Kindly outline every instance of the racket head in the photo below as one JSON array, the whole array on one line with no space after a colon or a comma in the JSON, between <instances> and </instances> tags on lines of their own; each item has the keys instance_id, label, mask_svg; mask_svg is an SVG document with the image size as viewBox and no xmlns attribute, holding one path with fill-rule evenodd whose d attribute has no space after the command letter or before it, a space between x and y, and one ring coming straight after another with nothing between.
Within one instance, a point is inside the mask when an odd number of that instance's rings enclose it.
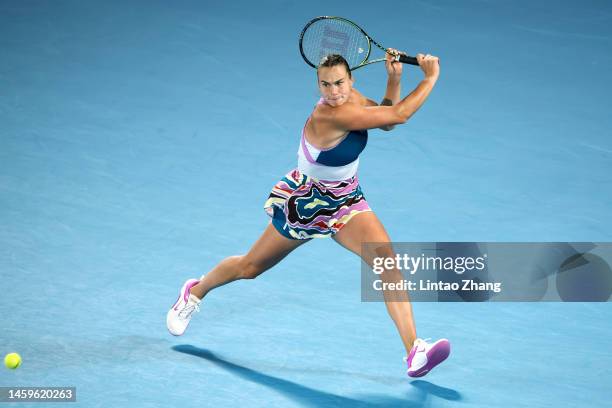
<instances>
[{"instance_id":1,"label":"racket head","mask_svg":"<svg viewBox=\"0 0 612 408\"><path fill-rule=\"evenodd\" d=\"M346 60L351 70L358 68L366 64L371 52L371 44L373 40L367 35L367 33L356 24L344 18L335 16L320 16L308 22L302 31L299 38L299 46L300 52L305 62L314 68L317 68L322 58L330 54L338 54L343 56Z\"/></svg>"}]
</instances>

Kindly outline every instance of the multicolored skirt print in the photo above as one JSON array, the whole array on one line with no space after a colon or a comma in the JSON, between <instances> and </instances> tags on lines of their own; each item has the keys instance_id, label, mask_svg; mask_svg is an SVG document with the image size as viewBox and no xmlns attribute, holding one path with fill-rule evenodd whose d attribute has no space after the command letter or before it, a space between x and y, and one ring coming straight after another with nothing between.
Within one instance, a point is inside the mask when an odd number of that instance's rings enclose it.
<instances>
[{"instance_id":1,"label":"multicolored skirt print","mask_svg":"<svg viewBox=\"0 0 612 408\"><path fill-rule=\"evenodd\" d=\"M291 239L299 239L322 238L336 233L354 216L359 213L371 210L363 195L356 176L346 180L338 181L322 181L303 174L296 169L290 172L274 186L264 206L265 211L271 216L274 227L284 236Z\"/></svg>"}]
</instances>

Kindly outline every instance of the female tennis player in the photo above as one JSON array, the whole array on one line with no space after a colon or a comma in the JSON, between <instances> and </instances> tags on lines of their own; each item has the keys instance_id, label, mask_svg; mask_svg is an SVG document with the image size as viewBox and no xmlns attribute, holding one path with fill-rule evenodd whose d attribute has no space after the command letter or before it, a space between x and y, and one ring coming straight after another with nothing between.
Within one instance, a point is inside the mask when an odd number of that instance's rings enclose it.
<instances>
[{"instance_id":1,"label":"female tennis player","mask_svg":"<svg viewBox=\"0 0 612 408\"><path fill-rule=\"evenodd\" d=\"M239 279L252 279L274 266L296 248L314 238L331 236L339 244L358 255L371 266L375 257L396 257L390 245L382 245L375 249L362 252L362 242L390 243L390 239L382 224L367 203L359 184L357 174L360 154L366 146L369 129L391 130L394 126L405 123L423 104L435 85L439 75L439 62L436 56L417 54L417 60L425 77L407 97L400 99L401 62L395 62L396 50L390 50L385 62L388 78L385 96L380 105L364 96L353 87L354 80L346 60L341 55L329 55L322 59L317 70L317 79L321 97L304 126L298 151L298 167L287 174L274 186L264 207L272 220L247 254L228 257L199 279L188 279L181 288L178 299L167 314L167 327L172 335L182 335L188 326L194 311L198 311L201 300L213 289ZM412 377L422 377L450 354L450 345L446 338L431 344L417 337L411 305L404 290L399 293L384 293L387 310L396 326L407 353L408 375ZM384 281L397 282L403 278L397 269L385 271L381 276Z\"/></svg>"}]
</instances>

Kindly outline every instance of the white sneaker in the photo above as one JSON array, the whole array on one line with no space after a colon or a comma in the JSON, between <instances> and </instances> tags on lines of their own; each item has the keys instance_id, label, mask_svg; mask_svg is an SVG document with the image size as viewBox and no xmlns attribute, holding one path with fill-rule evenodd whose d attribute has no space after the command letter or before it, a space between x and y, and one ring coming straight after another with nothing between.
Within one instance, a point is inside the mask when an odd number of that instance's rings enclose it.
<instances>
[{"instance_id":1,"label":"white sneaker","mask_svg":"<svg viewBox=\"0 0 612 408\"><path fill-rule=\"evenodd\" d=\"M200 281L196 279L189 279L184 284L181 289L177 300L167 314L167 321L166 321L168 330L172 335L179 336L183 334L188 326L194 311L199 312L200 299L195 296L190 294L190 289Z\"/></svg>"},{"instance_id":2,"label":"white sneaker","mask_svg":"<svg viewBox=\"0 0 612 408\"><path fill-rule=\"evenodd\" d=\"M450 355L450 342L446 339L441 339L431 344L427 343L427 340L416 339L409 355L406 359L405 359L408 365L407 375L411 377L420 377L426 375L429 371L442 362Z\"/></svg>"}]
</instances>

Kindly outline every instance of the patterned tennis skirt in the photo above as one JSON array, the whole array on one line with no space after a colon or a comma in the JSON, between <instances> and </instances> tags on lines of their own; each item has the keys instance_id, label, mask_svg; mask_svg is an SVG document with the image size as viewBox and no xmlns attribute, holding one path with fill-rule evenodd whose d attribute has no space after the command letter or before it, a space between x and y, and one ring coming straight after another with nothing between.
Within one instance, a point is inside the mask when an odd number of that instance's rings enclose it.
<instances>
[{"instance_id":1,"label":"patterned tennis skirt","mask_svg":"<svg viewBox=\"0 0 612 408\"><path fill-rule=\"evenodd\" d=\"M266 213L271 217L274 227L284 236L291 239L299 239L322 238L335 234L355 215L362 212L371 211L359 185L357 176L341 181L323 181L308 176L295 169L283 177L273 188L264 206Z\"/></svg>"}]
</instances>

